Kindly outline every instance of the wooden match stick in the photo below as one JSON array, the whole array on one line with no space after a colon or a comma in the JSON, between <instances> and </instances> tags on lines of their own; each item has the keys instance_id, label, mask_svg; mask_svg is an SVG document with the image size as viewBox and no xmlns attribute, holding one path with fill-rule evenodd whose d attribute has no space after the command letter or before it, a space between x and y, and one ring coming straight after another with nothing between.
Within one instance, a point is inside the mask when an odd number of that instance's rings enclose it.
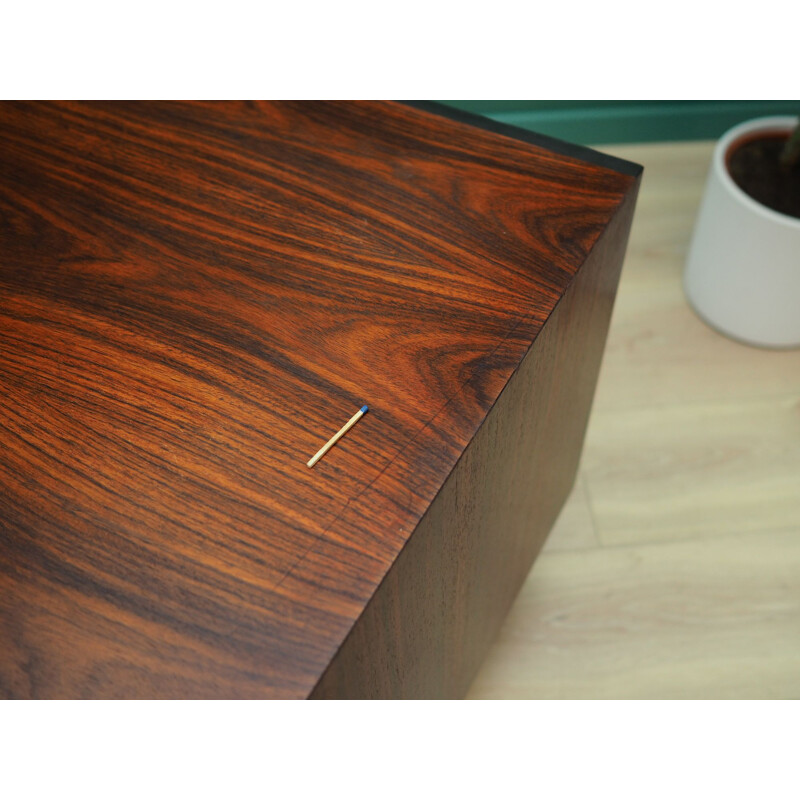
<instances>
[{"instance_id":1,"label":"wooden match stick","mask_svg":"<svg viewBox=\"0 0 800 800\"><path fill-rule=\"evenodd\" d=\"M345 435L368 410L368 406L364 405L356 413L307 463L307 467L313 467L341 437Z\"/></svg>"}]
</instances>

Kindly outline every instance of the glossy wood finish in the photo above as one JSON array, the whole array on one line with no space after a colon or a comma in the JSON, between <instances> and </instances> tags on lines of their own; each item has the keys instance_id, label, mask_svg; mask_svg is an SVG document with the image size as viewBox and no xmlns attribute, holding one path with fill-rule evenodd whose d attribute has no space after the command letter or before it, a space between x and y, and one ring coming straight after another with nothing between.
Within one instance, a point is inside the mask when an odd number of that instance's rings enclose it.
<instances>
[{"instance_id":1,"label":"glossy wood finish","mask_svg":"<svg viewBox=\"0 0 800 800\"><path fill-rule=\"evenodd\" d=\"M625 228L638 171L582 153L565 154L398 104L3 104L0 108L0 527L0 690L7 697L303 697L310 694L414 532L562 297L615 219ZM312 471L304 462L364 402L371 411ZM620 261L627 229L615 238L610 270ZM591 397L591 369L580 384ZM604 328L594 329L598 359Z\"/></svg>"},{"instance_id":2,"label":"glossy wood finish","mask_svg":"<svg viewBox=\"0 0 800 800\"><path fill-rule=\"evenodd\" d=\"M604 233L531 346L369 604L315 690L314 697L463 697L547 536L574 482L635 201L632 194Z\"/></svg>"}]
</instances>

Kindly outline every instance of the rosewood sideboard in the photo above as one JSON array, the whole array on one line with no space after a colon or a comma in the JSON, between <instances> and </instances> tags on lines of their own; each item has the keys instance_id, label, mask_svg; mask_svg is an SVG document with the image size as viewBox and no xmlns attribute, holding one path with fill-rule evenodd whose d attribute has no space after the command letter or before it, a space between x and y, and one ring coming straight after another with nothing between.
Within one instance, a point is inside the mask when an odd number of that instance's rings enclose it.
<instances>
[{"instance_id":1,"label":"rosewood sideboard","mask_svg":"<svg viewBox=\"0 0 800 800\"><path fill-rule=\"evenodd\" d=\"M102 103L0 103L0 696L8 698L237 698L462 697L558 513L574 479L642 171L637 165L437 106L411 103ZM370 411L311 469L307 460L364 404Z\"/></svg>"}]
</instances>

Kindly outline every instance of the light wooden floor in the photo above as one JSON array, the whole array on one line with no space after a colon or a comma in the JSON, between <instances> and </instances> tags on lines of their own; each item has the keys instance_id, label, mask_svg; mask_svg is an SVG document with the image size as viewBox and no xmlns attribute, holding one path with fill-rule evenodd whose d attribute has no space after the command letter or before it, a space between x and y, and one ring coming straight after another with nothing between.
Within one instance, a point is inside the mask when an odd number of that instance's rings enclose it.
<instances>
[{"instance_id":1,"label":"light wooden floor","mask_svg":"<svg viewBox=\"0 0 800 800\"><path fill-rule=\"evenodd\" d=\"M689 309L681 287L682 269L713 146L704 142L598 148L644 165L645 172L576 487L470 691L470 698L800 698L800 351L767 351L732 342L704 325Z\"/></svg>"}]
</instances>

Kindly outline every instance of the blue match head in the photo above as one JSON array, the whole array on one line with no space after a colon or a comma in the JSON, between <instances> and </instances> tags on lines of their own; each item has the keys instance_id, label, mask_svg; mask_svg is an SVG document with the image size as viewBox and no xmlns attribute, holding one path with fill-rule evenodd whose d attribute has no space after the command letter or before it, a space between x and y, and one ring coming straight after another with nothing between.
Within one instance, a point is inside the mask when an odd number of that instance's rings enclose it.
<instances>
[{"instance_id":1,"label":"blue match head","mask_svg":"<svg viewBox=\"0 0 800 800\"><path fill-rule=\"evenodd\" d=\"M369 406L365 405L360 408L362 414L366 413L368 411L368 407Z\"/></svg>"}]
</instances>

